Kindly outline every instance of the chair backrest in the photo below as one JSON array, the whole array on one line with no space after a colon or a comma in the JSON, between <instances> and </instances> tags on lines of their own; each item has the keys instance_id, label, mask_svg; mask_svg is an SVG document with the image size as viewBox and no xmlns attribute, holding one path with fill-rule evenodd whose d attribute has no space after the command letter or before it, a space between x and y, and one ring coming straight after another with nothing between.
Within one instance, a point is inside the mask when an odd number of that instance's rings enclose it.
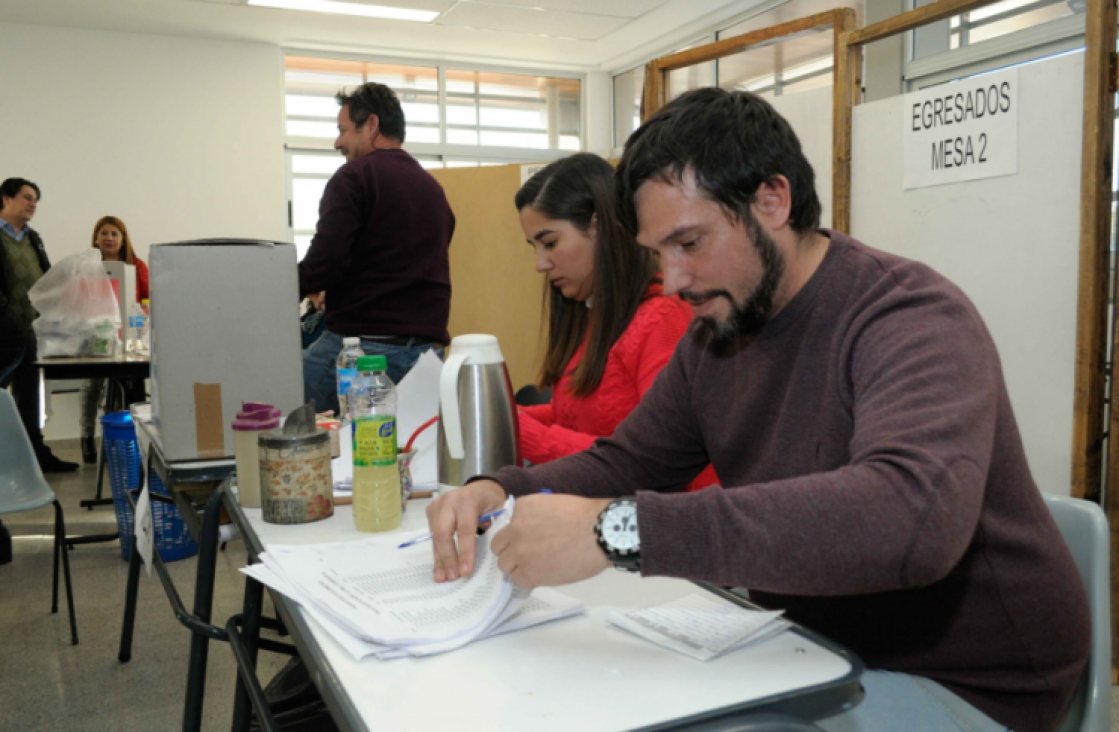
<instances>
[{"instance_id":1,"label":"chair backrest","mask_svg":"<svg viewBox=\"0 0 1119 732\"><path fill-rule=\"evenodd\" d=\"M1110 545L1108 525L1105 514L1097 504L1085 500L1045 494L1046 502L1071 551L1088 593L1092 626L1092 645L1088 666L1058 732L1111 732L1111 622L1110 599Z\"/></svg>"},{"instance_id":2,"label":"chair backrest","mask_svg":"<svg viewBox=\"0 0 1119 732\"><path fill-rule=\"evenodd\" d=\"M56 498L40 469L38 461L13 399L7 391L0 389L0 447L0 502L0 515L38 509L51 504Z\"/></svg>"}]
</instances>

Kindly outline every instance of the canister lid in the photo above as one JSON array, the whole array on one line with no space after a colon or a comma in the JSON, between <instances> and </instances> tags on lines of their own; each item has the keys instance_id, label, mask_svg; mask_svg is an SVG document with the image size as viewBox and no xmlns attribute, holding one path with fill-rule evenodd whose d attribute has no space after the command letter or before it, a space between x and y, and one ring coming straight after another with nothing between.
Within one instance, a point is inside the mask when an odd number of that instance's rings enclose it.
<instances>
[{"instance_id":1,"label":"canister lid","mask_svg":"<svg viewBox=\"0 0 1119 732\"><path fill-rule=\"evenodd\" d=\"M263 433L258 437L258 446L272 448L291 448L305 446L313 446L321 444L329 444L330 434L328 430L317 426L314 433L286 434L280 431L274 431Z\"/></svg>"}]
</instances>

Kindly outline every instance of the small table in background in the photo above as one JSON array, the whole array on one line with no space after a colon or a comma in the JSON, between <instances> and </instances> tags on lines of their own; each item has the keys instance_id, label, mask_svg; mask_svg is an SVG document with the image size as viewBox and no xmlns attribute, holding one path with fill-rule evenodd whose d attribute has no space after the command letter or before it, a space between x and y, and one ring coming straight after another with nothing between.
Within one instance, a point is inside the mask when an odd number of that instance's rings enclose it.
<instances>
[{"instance_id":1,"label":"small table in background","mask_svg":"<svg viewBox=\"0 0 1119 732\"><path fill-rule=\"evenodd\" d=\"M65 380L103 378L107 380L105 413L127 410L132 403L147 400L144 383L150 372L150 359L146 356L128 354L109 358L103 357L59 357L41 358L35 362L45 380ZM104 474L104 449L98 451L96 492L95 498L80 501L80 505L91 510L95 506L112 504L112 497L102 497Z\"/></svg>"}]
</instances>

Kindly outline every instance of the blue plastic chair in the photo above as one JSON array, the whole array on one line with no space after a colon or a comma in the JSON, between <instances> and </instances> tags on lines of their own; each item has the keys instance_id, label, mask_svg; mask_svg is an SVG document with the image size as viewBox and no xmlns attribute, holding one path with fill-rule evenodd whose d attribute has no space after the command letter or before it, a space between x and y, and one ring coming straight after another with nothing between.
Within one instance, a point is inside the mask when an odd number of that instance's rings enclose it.
<instances>
[{"instance_id":1,"label":"blue plastic chair","mask_svg":"<svg viewBox=\"0 0 1119 732\"><path fill-rule=\"evenodd\" d=\"M1092 628L1092 641L1089 662L1063 720L1057 732L1111 732L1111 613L1110 542L1107 518L1100 506L1085 500L1045 494L1046 502L1071 552L1088 593Z\"/></svg>"},{"instance_id":2,"label":"blue plastic chair","mask_svg":"<svg viewBox=\"0 0 1119 732\"><path fill-rule=\"evenodd\" d=\"M55 516L54 571L51 613L58 613L58 571L60 555L64 570L67 600L73 646L78 644L69 562L64 542L66 535L62 508L42 473L28 436L17 411L14 400L7 391L0 390L0 444L5 447L0 452L0 516L36 510L53 504Z\"/></svg>"}]
</instances>

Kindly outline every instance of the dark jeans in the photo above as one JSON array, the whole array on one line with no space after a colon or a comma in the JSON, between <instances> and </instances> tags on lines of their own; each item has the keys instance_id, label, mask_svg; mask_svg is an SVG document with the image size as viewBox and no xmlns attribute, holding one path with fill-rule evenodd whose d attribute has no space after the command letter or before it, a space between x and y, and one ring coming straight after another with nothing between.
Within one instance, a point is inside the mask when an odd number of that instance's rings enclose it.
<instances>
[{"instance_id":1,"label":"dark jeans","mask_svg":"<svg viewBox=\"0 0 1119 732\"><path fill-rule=\"evenodd\" d=\"M304 403L314 400L316 413L331 409L337 414L339 409L337 393L336 360L342 348L342 336L327 330L324 334L303 352L303 368L305 392ZM385 355L387 364L387 376L397 385L417 362L423 352L434 349L441 359L445 350L429 342L412 342L407 345L392 345L371 339L361 338L361 348L365 355Z\"/></svg>"},{"instance_id":2,"label":"dark jeans","mask_svg":"<svg viewBox=\"0 0 1119 732\"><path fill-rule=\"evenodd\" d=\"M39 423L40 409L40 370L34 365L37 358L37 343L34 334L28 334L22 341L14 340L6 340L0 347L0 388L10 388L23 424L33 446L38 451L43 445L43 437Z\"/></svg>"}]
</instances>

